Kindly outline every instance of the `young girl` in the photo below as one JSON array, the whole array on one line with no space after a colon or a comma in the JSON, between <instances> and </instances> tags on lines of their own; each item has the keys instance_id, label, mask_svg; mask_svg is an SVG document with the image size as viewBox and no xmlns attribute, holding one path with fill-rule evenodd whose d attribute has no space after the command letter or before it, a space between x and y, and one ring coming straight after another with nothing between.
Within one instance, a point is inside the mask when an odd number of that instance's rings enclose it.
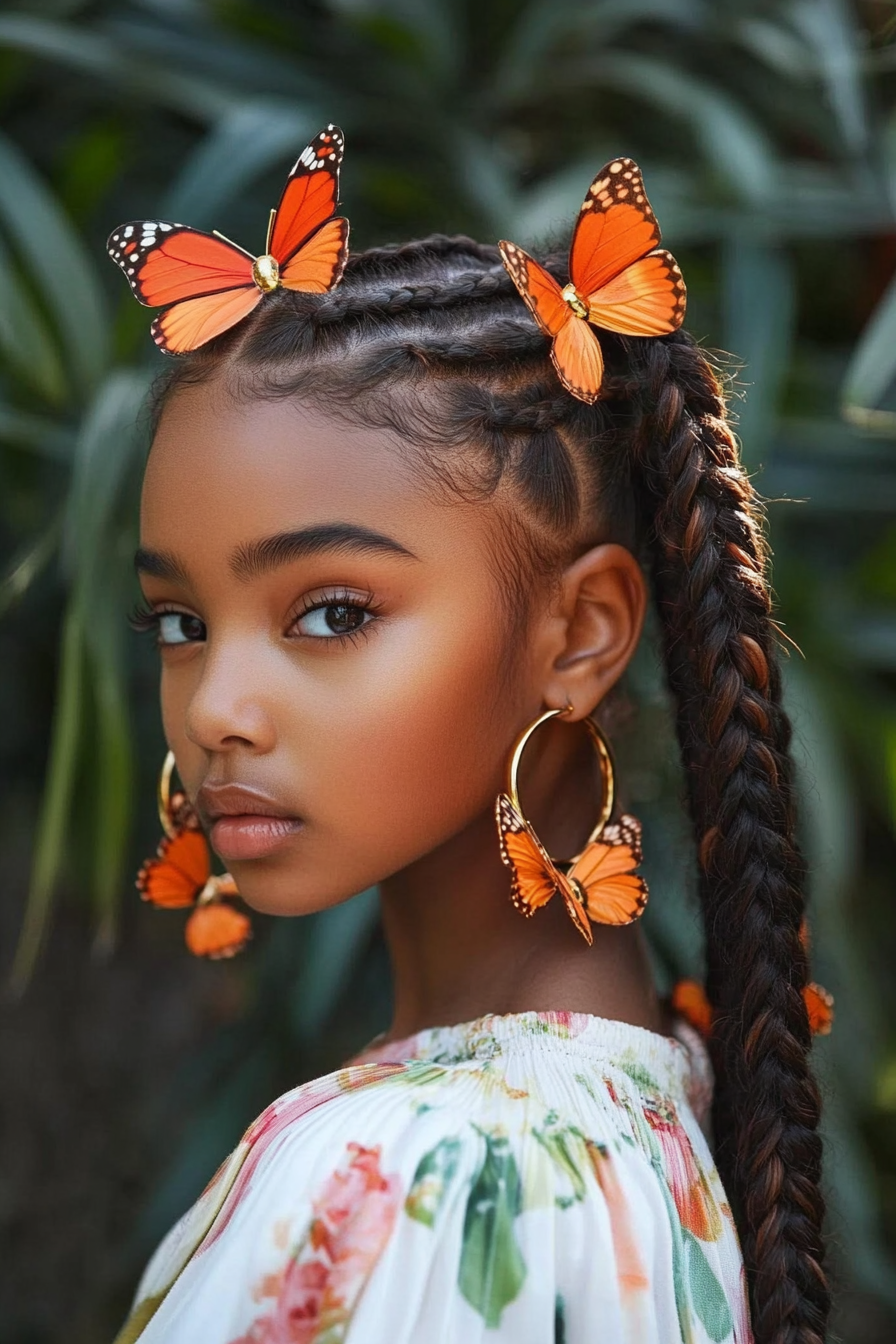
<instances>
[{"instance_id":1,"label":"young girl","mask_svg":"<svg viewBox=\"0 0 896 1344\"><path fill-rule=\"evenodd\" d=\"M161 652L163 725L187 796L169 807L171 841L202 847L195 814L249 907L287 916L328 908L377 883L394 976L394 1018L389 1032L343 1069L281 1096L263 1114L150 1263L120 1344L591 1344L821 1344L829 1302L822 1264L818 1094L808 1066L802 860L794 838L793 785L758 502L739 460L714 368L680 326L684 291L630 161L618 160L594 180L568 261L441 236L346 257L347 224L333 217L341 144L330 127L296 164L262 259L189 250L231 246L174 225L122 226L110 245L141 300L171 305L153 327L159 345L185 354L163 384L144 486L138 571ZM657 1002L637 921L644 900L637 821L611 821L613 770L593 717L624 670L640 638L649 583L659 613L699 860L716 1083L714 1139L725 1195L703 1132L711 1082L701 1040ZM201 909L232 911L227 878L206 882ZM173 291L165 267L201 265L202 282ZM164 879L164 861L142 874L148 894ZM189 879L191 900L208 874L200 858Z\"/></svg>"}]
</instances>

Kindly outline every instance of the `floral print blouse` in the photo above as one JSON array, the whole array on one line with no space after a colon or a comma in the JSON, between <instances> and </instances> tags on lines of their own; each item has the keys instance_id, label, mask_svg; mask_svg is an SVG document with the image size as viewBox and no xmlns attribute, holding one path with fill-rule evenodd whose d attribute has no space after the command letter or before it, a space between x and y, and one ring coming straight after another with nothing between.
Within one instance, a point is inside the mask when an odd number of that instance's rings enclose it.
<instances>
[{"instance_id":1,"label":"floral print blouse","mask_svg":"<svg viewBox=\"0 0 896 1344\"><path fill-rule=\"evenodd\" d=\"M144 1274L133 1311L115 1344L420 1344L751 1344L742 1265L734 1224L701 1127L710 1096L708 1063L700 1040L685 1026L676 1039L588 1015L530 1012L424 1031L402 1042L374 1045L347 1067L286 1093L259 1117L193 1208L165 1239Z\"/></svg>"}]
</instances>

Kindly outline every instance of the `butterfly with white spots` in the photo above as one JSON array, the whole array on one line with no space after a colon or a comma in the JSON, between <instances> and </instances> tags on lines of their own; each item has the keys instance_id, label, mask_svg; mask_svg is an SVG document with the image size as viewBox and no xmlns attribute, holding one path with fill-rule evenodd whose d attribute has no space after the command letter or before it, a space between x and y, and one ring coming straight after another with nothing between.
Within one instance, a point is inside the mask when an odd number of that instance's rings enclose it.
<instances>
[{"instance_id":1,"label":"butterfly with white spots","mask_svg":"<svg viewBox=\"0 0 896 1344\"><path fill-rule=\"evenodd\" d=\"M153 220L127 222L113 231L107 243L108 252L125 275L137 300L145 305L164 308L151 325L155 343L167 354L185 354L219 335L248 315L268 294L279 288L323 294L339 283L348 255L349 221L335 215L344 142L343 133L332 123L315 137L298 158L290 174L276 210L271 212L265 252L256 256L216 233L208 234L185 225Z\"/></svg>"}]
</instances>

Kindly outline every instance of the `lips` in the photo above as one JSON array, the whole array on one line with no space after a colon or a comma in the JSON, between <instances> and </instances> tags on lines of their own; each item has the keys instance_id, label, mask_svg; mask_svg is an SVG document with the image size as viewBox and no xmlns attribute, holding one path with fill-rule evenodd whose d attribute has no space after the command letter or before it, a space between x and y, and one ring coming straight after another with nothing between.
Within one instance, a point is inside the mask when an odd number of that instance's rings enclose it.
<instances>
[{"instance_id":1,"label":"lips","mask_svg":"<svg viewBox=\"0 0 896 1344\"><path fill-rule=\"evenodd\" d=\"M256 789L232 784L208 785L201 787L196 801L197 811L208 828L211 845L226 863L267 857L284 847L302 829L302 819L291 813L274 799Z\"/></svg>"}]
</instances>

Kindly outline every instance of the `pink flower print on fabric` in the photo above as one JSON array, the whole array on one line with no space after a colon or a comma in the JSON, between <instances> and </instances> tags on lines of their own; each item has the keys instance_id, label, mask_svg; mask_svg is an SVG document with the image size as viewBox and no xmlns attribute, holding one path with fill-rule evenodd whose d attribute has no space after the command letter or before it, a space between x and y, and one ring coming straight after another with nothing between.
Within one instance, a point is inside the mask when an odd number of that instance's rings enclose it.
<instances>
[{"instance_id":1,"label":"pink flower print on fabric","mask_svg":"<svg viewBox=\"0 0 896 1344\"><path fill-rule=\"evenodd\" d=\"M586 1014L557 1010L559 1011L545 1012L538 1015L540 1023L560 1037L568 1039L575 1039L587 1030L592 1019Z\"/></svg>"},{"instance_id":2,"label":"pink flower print on fabric","mask_svg":"<svg viewBox=\"0 0 896 1344\"><path fill-rule=\"evenodd\" d=\"M266 1276L253 1295L258 1299L277 1297L272 1309L254 1322L248 1333L231 1344L314 1344L326 1340L326 1344L341 1344L363 1289L391 1235L403 1197L398 1175L383 1176L380 1167L380 1149L349 1143L346 1162L329 1177L313 1202L313 1220L297 1251L279 1275Z\"/></svg>"},{"instance_id":3,"label":"pink flower print on fabric","mask_svg":"<svg viewBox=\"0 0 896 1344\"><path fill-rule=\"evenodd\" d=\"M369 1066L343 1070L338 1074L306 1084L280 1098L266 1109L246 1131L238 1150L246 1155L235 1175L223 1205L200 1248L206 1250L221 1237L231 1221L263 1159L273 1144L309 1112L339 1097L343 1092L370 1086L403 1072L401 1065L385 1063L375 1068ZM220 1171L211 1184L219 1179Z\"/></svg>"},{"instance_id":4,"label":"pink flower print on fabric","mask_svg":"<svg viewBox=\"0 0 896 1344\"><path fill-rule=\"evenodd\" d=\"M690 1139L675 1112L668 1104L646 1104L643 1109L645 1118L658 1139L664 1173L678 1213L681 1225L701 1241L714 1242L722 1235L722 1221L720 1209L707 1177L697 1161Z\"/></svg>"}]
</instances>

